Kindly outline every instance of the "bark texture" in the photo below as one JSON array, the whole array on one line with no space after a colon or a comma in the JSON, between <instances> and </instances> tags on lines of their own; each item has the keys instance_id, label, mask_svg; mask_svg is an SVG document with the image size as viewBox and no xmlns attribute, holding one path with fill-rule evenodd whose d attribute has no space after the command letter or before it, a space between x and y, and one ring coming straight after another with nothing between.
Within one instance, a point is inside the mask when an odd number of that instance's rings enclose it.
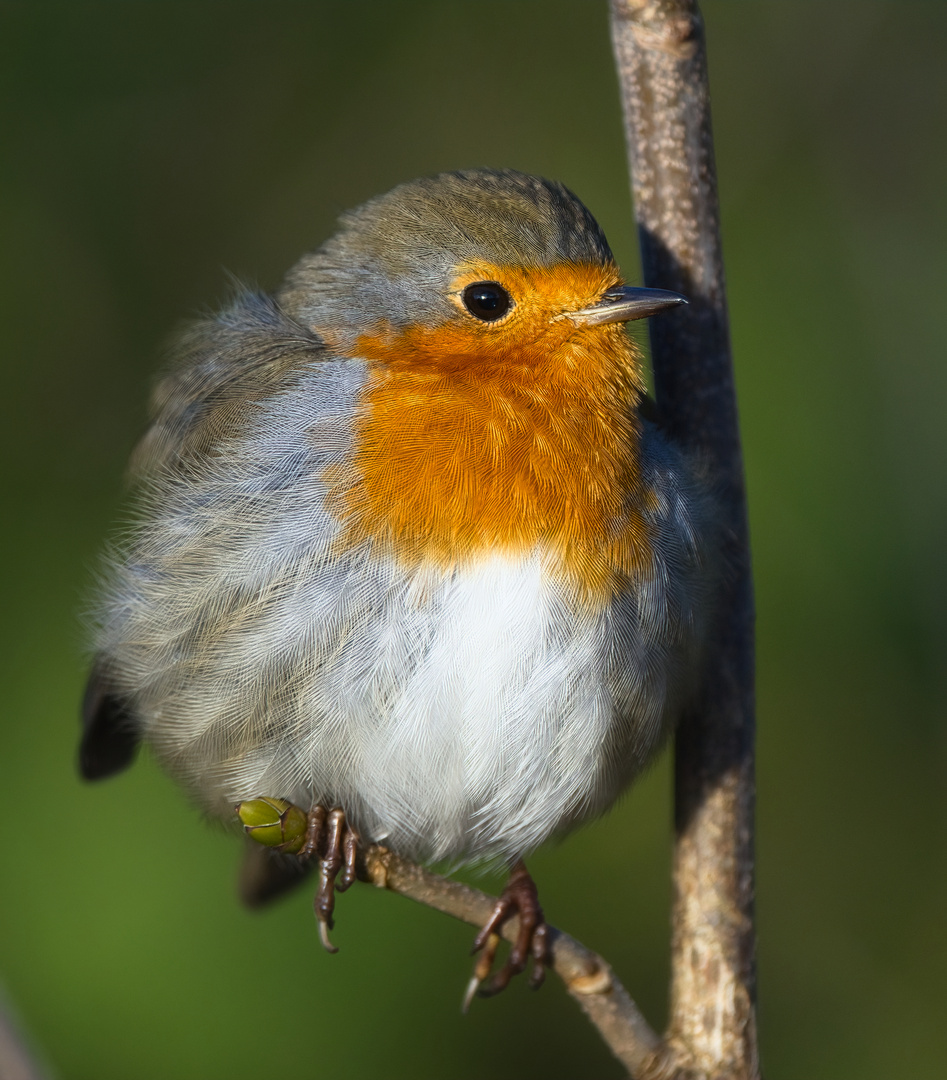
<instances>
[{"instance_id":1,"label":"bark texture","mask_svg":"<svg viewBox=\"0 0 947 1080\"><path fill-rule=\"evenodd\" d=\"M675 752L675 846L671 1010L668 1044L677 1070L713 1078L753 1078L759 1075L756 1027L753 844L754 798L754 611L743 470L729 338L703 24L694 0L612 0L612 33L623 105L645 285L682 292L691 304L649 323L657 400L663 421L675 438L699 454L710 471L722 502L726 568L725 581L701 702L679 727Z\"/></svg>"}]
</instances>

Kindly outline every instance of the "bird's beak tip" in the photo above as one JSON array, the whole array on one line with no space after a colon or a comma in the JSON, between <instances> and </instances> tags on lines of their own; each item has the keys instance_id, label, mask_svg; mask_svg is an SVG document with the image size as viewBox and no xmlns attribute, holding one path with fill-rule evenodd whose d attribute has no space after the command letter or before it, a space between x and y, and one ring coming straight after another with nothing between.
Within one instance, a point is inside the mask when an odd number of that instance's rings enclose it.
<instances>
[{"instance_id":1,"label":"bird's beak tip","mask_svg":"<svg viewBox=\"0 0 947 1080\"><path fill-rule=\"evenodd\" d=\"M602 325L617 322L626 322L649 317L689 302L680 294L666 290L621 286L608 290L600 301L591 307L572 312L568 315L572 320L583 325Z\"/></svg>"}]
</instances>

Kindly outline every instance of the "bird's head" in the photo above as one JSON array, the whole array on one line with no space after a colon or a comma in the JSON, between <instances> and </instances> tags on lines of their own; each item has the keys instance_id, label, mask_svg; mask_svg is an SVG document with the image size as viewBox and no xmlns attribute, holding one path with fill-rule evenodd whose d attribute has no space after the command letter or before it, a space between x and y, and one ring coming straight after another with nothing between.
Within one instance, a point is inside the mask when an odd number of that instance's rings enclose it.
<instances>
[{"instance_id":1,"label":"bird's head","mask_svg":"<svg viewBox=\"0 0 947 1080\"><path fill-rule=\"evenodd\" d=\"M449 173L404 184L343 217L339 233L292 269L278 299L285 312L319 333L337 356L363 358L369 365L353 424L354 450L350 459L324 474L331 510L346 524L345 543L384 542L404 564L452 566L485 553L543 551L561 565L575 588L605 595L644 564L648 549L637 455L640 425L635 406L644 393L638 354L621 325L684 301L675 294L626 288L601 230L585 206L562 185L516 172L480 170Z\"/></svg>"},{"instance_id":2,"label":"bird's head","mask_svg":"<svg viewBox=\"0 0 947 1080\"><path fill-rule=\"evenodd\" d=\"M303 258L290 272L278 298L287 314L319 332L331 346L345 354L385 360L408 356L423 364L427 353L435 362L522 364L554 351L558 343L582 331L611 335L622 322L645 317L684 301L674 293L625 287L603 232L586 207L563 185L514 171L474 170L442 174L405 183L342 217L340 231L319 250Z\"/></svg>"}]
</instances>

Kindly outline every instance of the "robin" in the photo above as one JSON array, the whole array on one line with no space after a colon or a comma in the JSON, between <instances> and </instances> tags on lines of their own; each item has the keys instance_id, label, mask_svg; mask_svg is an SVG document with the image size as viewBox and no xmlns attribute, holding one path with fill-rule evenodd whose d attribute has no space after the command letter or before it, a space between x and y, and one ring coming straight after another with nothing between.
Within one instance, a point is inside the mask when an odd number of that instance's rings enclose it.
<instances>
[{"instance_id":1,"label":"robin","mask_svg":"<svg viewBox=\"0 0 947 1080\"><path fill-rule=\"evenodd\" d=\"M662 745L695 684L713 585L713 505L697 469L656 425L643 386L640 353L622 325L684 303L677 294L625 286L603 233L585 206L563 185L513 171L473 170L409 182L343 216L336 236L297 263L274 296L248 292L183 336L175 365L154 394L153 423L132 463L139 485L137 521L110 562L98 604L97 656L85 699L80 771L91 780L123 769L142 741L206 812L233 821L235 803L248 831L302 814L294 833L301 864L315 856L321 878L315 906L327 949L335 894L353 880L357 844L379 842L412 859L512 866L509 882L475 946L485 948L467 994L497 992L533 958L532 981L541 981L549 944L535 886L522 861L539 845L606 811ZM507 961L487 983L501 923L517 912L521 931ZM274 891L286 872L284 855L257 896Z\"/></svg>"}]
</instances>

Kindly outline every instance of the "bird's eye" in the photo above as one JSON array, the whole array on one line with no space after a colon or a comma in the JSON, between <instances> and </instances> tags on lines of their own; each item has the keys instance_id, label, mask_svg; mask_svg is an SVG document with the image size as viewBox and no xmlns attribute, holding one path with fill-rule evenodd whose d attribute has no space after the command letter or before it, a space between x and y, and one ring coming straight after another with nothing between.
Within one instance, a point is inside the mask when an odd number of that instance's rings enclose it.
<instances>
[{"instance_id":1,"label":"bird's eye","mask_svg":"<svg viewBox=\"0 0 947 1080\"><path fill-rule=\"evenodd\" d=\"M509 311L512 305L512 300L509 294L502 286L495 282L478 282L468 286L463 290L462 299L467 310L475 317L486 322L492 322L500 319Z\"/></svg>"}]
</instances>

